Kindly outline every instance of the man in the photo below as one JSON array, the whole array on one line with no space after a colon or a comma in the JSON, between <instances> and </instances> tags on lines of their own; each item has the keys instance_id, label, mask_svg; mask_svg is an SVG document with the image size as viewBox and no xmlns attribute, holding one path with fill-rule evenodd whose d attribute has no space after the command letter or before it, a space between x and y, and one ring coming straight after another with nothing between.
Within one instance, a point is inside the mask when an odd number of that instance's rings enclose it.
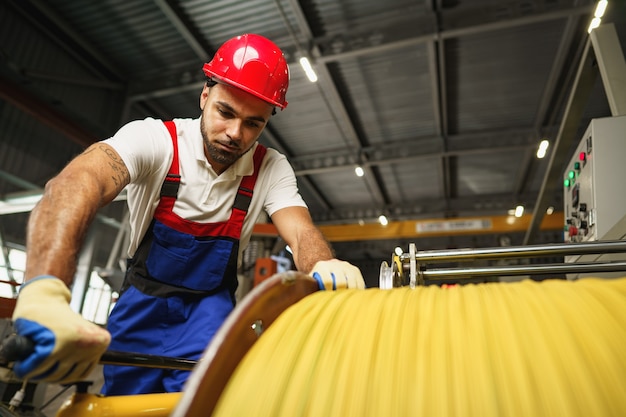
<instances>
[{"instance_id":1,"label":"man","mask_svg":"<svg viewBox=\"0 0 626 417\"><path fill-rule=\"evenodd\" d=\"M277 107L285 109L289 75L286 61L278 46L260 35L246 34L225 42L203 69L208 78L200 97L201 118L164 122L150 118L125 124L113 137L91 146L47 184L43 198L31 214L27 235L26 284L22 287L13 317L17 333L33 339L37 350L14 367L15 372L26 379L65 383L86 378L110 343L111 349L198 359L209 341L233 308L238 259L249 241L255 221L263 209L269 214L281 237L292 249L296 267L317 279L321 289L365 288L359 269L334 258L330 247L314 224L297 190L295 174L283 155L256 142ZM130 260L122 294L109 318L108 331L88 322L70 310L68 285L72 283L77 257L86 231L98 209L111 201L127 186L131 228ZM181 391L189 372L105 365L105 394L112 395Z\"/></svg>"}]
</instances>

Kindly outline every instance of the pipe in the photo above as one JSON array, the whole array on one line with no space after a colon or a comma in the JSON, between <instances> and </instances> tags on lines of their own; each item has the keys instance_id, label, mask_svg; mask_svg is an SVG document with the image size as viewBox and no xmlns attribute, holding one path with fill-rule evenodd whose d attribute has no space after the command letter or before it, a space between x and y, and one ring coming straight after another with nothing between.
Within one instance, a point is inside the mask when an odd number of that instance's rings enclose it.
<instances>
[{"instance_id":1,"label":"pipe","mask_svg":"<svg viewBox=\"0 0 626 417\"><path fill-rule=\"evenodd\" d=\"M571 273L576 272L580 273L589 272L615 272L626 271L626 262L608 262L606 263L584 263L532 265L512 266L505 266L474 268L462 268L436 269L418 272L423 275L425 279L462 278L508 275L547 274Z\"/></svg>"},{"instance_id":2,"label":"pipe","mask_svg":"<svg viewBox=\"0 0 626 417\"><path fill-rule=\"evenodd\" d=\"M486 248L474 249L462 249L431 251L421 251L416 253L415 258L418 263L430 263L460 261L470 261L481 259L524 258L547 256L591 254L604 253L615 253L626 252L626 241L594 241L592 242L570 243L527 245L507 247ZM410 257L409 253L404 253L399 257L403 263L403 268L407 270Z\"/></svg>"}]
</instances>

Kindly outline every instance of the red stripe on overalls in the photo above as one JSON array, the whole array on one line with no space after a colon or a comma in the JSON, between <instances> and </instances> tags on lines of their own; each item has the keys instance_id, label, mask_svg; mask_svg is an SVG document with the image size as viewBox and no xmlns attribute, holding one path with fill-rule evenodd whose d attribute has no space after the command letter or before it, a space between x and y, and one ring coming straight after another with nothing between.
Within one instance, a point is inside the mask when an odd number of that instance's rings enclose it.
<instances>
[{"instance_id":1,"label":"red stripe on overalls","mask_svg":"<svg viewBox=\"0 0 626 417\"><path fill-rule=\"evenodd\" d=\"M172 211L176 200L176 196L168 196L162 195L154 216L158 220L174 230L196 236L221 236L239 239L248 207L242 208L233 207L229 221L209 223L201 223L190 221L179 216ZM244 176L241 181L237 193L248 200L252 197L261 164L266 153L266 148L259 143L253 156L254 171L252 175ZM180 183L180 178L177 133L175 124L171 121L164 122L172 139L174 149L172 162L166 180L175 183Z\"/></svg>"}]
</instances>

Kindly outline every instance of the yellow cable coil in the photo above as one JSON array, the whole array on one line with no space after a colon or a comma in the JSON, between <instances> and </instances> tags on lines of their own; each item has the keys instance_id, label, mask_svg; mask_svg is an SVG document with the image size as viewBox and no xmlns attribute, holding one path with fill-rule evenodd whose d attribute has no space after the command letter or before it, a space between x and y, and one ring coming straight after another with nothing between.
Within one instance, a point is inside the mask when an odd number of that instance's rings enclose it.
<instances>
[{"instance_id":1,"label":"yellow cable coil","mask_svg":"<svg viewBox=\"0 0 626 417\"><path fill-rule=\"evenodd\" d=\"M214 416L476 416L484 417L519 416L626 416L626 278L616 280L585 279L574 282L558 280L482 284L443 288L434 286L386 290L372 289L314 293L287 309L262 336L240 363L219 400Z\"/></svg>"}]
</instances>

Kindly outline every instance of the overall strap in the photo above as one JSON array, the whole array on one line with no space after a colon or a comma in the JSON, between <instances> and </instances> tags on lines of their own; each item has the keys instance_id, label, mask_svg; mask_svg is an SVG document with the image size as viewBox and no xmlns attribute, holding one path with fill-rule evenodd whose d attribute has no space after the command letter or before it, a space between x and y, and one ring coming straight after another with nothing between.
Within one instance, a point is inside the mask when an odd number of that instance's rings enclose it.
<instances>
[{"instance_id":1,"label":"overall strap","mask_svg":"<svg viewBox=\"0 0 626 417\"><path fill-rule=\"evenodd\" d=\"M173 146L173 159L168 173L162 185L160 195L161 199L159 205L170 211L173 207L176 200L181 178L179 168L178 144L176 126L173 121L165 121L164 123L170 134Z\"/></svg>"}]
</instances>

